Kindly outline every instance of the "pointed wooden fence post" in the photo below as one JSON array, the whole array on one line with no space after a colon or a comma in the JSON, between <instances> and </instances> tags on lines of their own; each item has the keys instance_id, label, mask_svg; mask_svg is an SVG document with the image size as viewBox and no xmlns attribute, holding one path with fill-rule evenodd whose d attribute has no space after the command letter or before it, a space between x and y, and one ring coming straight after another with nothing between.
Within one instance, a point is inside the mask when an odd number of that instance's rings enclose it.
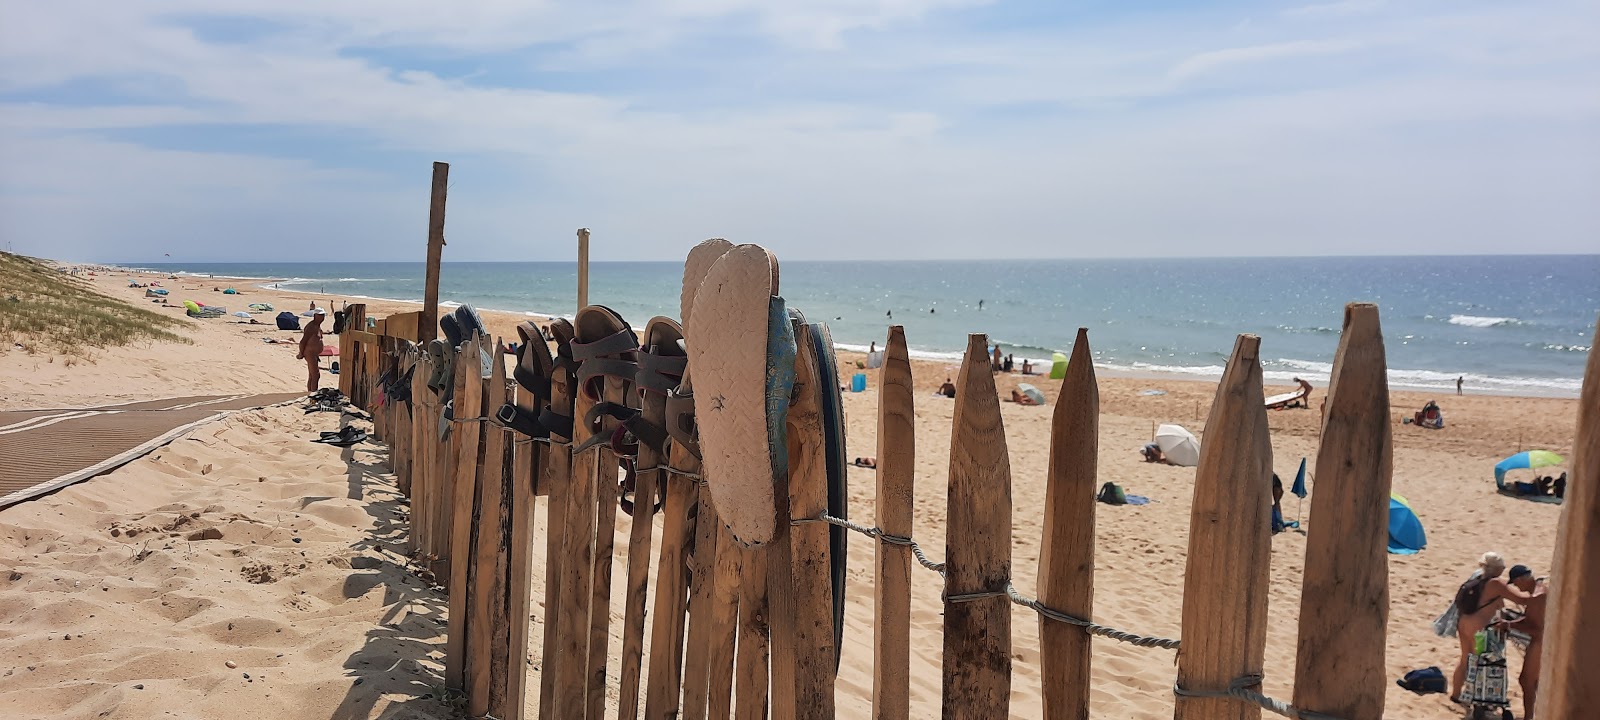
<instances>
[{"instance_id":1,"label":"pointed wooden fence post","mask_svg":"<svg viewBox=\"0 0 1600 720\"><path fill-rule=\"evenodd\" d=\"M1008 451L984 333L971 334L957 383L949 466L948 521L944 598L943 717L947 720L1005 717L1009 712L1011 659L1010 624L1011 605L1006 593L1010 575L1011 517L1012 505Z\"/></svg>"},{"instance_id":2,"label":"pointed wooden fence post","mask_svg":"<svg viewBox=\"0 0 1600 720\"><path fill-rule=\"evenodd\" d=\"M769 705L769 649L768 602L767 583L763 581L767 574L767 549L759 547L735 549L741 560L741 582L739 586L739 614L737 648L735 661L736 691L733 717L737 720L767 720Z\"/></svg>"},{"instance_id":3,"label":"pointed wooden fence post","mask_svg":"<svg viewBox=\"0 0 1600 720\"><path fill-rule=\"evenodd\" d=\"M1387 685L1385 647L1388 607L1387 521L1393 462L1385 352L1376 304L1352 303L1346 306L1343 329L1325 401L1326 409L1316 467L1317 493L1312 502L1303 578L1293 704L1300 709L1349 718L1382 718Z\"/></svg>"},{"instance_id":4,"label":"pointed wooden fence post","mask_svg":"<svg viewBox=\"0 0 1600 720\"><path fill-rule=\"evenodd\" d=\"M590 608L590 629L586 715L589 720L603 720L606 710L606 684L609 649L610 603L613 574L616 517L619 511L619 459L607 444L602 444L592 451L596 465L596 497L597 501ZM624 381L606 376L603 387L603 400L620 406L626 402Z\"/></svg>"},{"instance_id":5,"label":"pointed wooden fence post","mask_svg":"<svg viewBox=\"0 0 1600 720\"><path fill-rule=\"evenodd\" d=\"M915 462L915 417L913 381L903 326L890 326L879 383L876 522L885 535L906 539L912 536ZM875 547L875 566L873 716L874 720L909 720L910 616L910 576L915 564L910 546L879 541Z\"/></svg>"},{"instance_id":6,"label":"pointed wooden fence post","mask_svg":"<svg viewBox=\"0 0 1600 720\"><path fill-rule=\"evenodd\" d=\"M1570 479L1565 494L1547 598L1545 642L1537 698L1536 716L1542 718L1575 718L1591 715L1600 704L1600 681L1596 681L1596 668L1600 668L1600 616L1595 613L1595 604L1600 601L1600 350L1600 330L1596 330L1596 341L1592 343L1581 393Z\"/></svg>"},{"instance_id":7,"label":"pointed wooden fence post","mask_svg":"<svg viewBox=\"0 0 1600 720\"><path fill-rule=\"evenodd\" d=\"M430 448L435 444L436 434L429 434L437 425L430 427L430 402L433 396L426 384L432 368L425 352L418 352L411 386L413 415L410 423L411 467L411 493L409 509L410 533L409 554L418 561L425 556L429 547L428 535L431 530L428 513L428 504L433 481Z\"/></svg>"},{"instance_id":8,"label":"pointed wooden fence post","mask_svg":"<svg viewBox=\"0 0 1600 720\"><path fill-rule=\"evenodd\" d=\"M714 574L711 591L708 636L712 644L705 654L709 657L706 672L709 683L706 710L710 718L727 718L733 713L733 693L736 676L736 647L741 629L742 613L755 613L757 608L741 608L741 577L745 569L746 553L742 552L733 538L732 531L721 525L714 512L702 509L699 522L712 522L716 528L713 544L716 548ZM700 495L706 507L710 505L710 493L702 491ZM765 643L764 636L760 647L764 663ZM752 573L763 570L758 566L752 565Z\"/></svg>"},{"instance_id":9,"label":"pointed wooden fence post","mask_svg":"<svg viewBox=\"0 0 1600 720\"><path fill-rule=\"evenodd\" d=\"M570 562L564 554L569 537L565 524L572 511L573 467L570 438L553 430L550 434L550 444L544 448L538 485L547 496L547 547L545 571L546 590L540 672L539 717L543 720L556 719L555 683L560 665L573 663L570 659L565 662L559 657L566 637L563 623L566 604L561 600L570 572ZM575 387L567 364L571 361L570 346L559 341L570 337L570 328L564 319L551 322L551 333L559 338L555 353L557 368L552 377L549 406L553 414L573 416Z\"/></svg>"},{"instance_id":10,"label":"pointed wooden fence post","mask_svg":"<svg viewBox=\"0 0 1600 720\"><path fill-rule=\"evenodd\" d=\"M1079 328L1053 414L1042 546L1038 564L1039 600L1045 606L1085 620L1092 619L1097 478L1099 395L1086 328ZM1052 719L1089 718L1091 637L1085 629L1040 617L1040 659L1044 717Z\"/></svg>"},{"instance_id":11,"label":"pointed wooden fence post","mask_svg":"<svg viewBox=\"0 0 1600 720\"><path fill-rule=\"evenodd\" d=\"M1222 692L1241 679L1260 675L1263 665L1270 558L1271 450L1259 360L1259 337L1240 334L1227 365L1210 412L1195 479L1183 597L1182 644L1178 654L1178 688L1203 693ZM1194 697L1179 693L1174 707L1177 720L1257 720L1261 707L1227 697Z\"/></svg>"},{"instance_id":12,"label":"pointed wooden fence post","mask_svg":"<svg viewBox=\"0 0 1600 720\"><path fill-rule=\"evenodd\" d=\"M508 549L511 512L509 505L506 458L507 438L503 425L482 422L483 452L478 471L479 500L471 539L473 546L469 601L472 619L468 626L467 713L475 717L491 714L502 719L507 686L510 622L506 591L509 569ZM492 414L506 401L504 347L497 340L492 344L491 371L483 404Z\"/></svg>"},{"instance_id":13,"label":"pointed wooden fence post","mask_svg":"<svg viewBox=\"0 0 1600 720\"><path fill-rule=\"evenodd\" d=\"M591 649L591 621L590 612L595 581L595 568L599 448L592 448L573 456L566 510L562 528L563 534L561 604L554 611L558 617L558 639L555 655L544 660L555 665L552 717L562 720L578 720L588 717L586 707L589 696L589 660ZM595 432L580 420L597 402L586 393L570 388L575 398L573 445L587 441Z\"/></svg>"},{"instance_id":14,"label":"pointed wooden fence post","mask_svg":"<svg viewBox=\"0 0 1600 720\"><path fill-rule=\"evenodd\" d=\"M775 489L780 510L778 535L787 537L769 544L768 584L772 610L772 719L834 717L834 685L837 657L834 639L831 569L830 525L819 521L791 525L786 519L816 519L829 511L827 454L822 415L822 393L838 388L838 378L825 373L816 349L817 344L832 345L825 328L801 324L795 327L797 348L795 385L799 390L787 413L788 474Z\"/></svg>"},{"instance_id":15,"label":"pointed wooden fence post","mask_svg":"<svg viewBox=\"0 0 1600 720\"><path fill-rule=\"evenodd\" d=\"M456 392L453 399L453 423L451 431L451 450L454 480L453 496L449 499L450 531L449 549L450 557L449 607L445 681L448 688L466 691L467 639L471 630L470 588L473 551L472 539L478 498L477 481L481 447L480 440L482 423L474 419L483 416L480 350L484 337L476 334L462 345L456 360Z\"/></svg>"},{"instance_id":16,"label":"pointed wooden fence post","mask_svg":"<svg viewBox=\"0 0 1600 720\"><path fill-rule=\"evenodd\" d=\"M678 717L684 672L684 650L687 627L686 617L689 594L688 554L697 530L697 521L689 515L698 500L698 488L690 476L668 477L663 500L663 527L651 643L645 717L649 720L673 720ZM695 474L701 470L699 460L679 443L674 442L669 449L669 464L673 469ZM709 567L706 572L696 577L696 584L710 587L712 578ZM687 370L681 388L690 383ZM715 527L714 519L707 522Z\"/></svg>"},{"instance_id":17,"label":"pointed wooden fence post","mask_svg":"<svg viewBox=\"0 0 1600 720\"><path fill-rule=\"evenodd\" d=\"M511 515L508 548L504 549L510 564L506 601L510 626L509 648L506 653L504 671L509 678L503 703L491 706L491 714L502 720L523 720L526 703L530 623L532 598L533 542L537 496L536 490L538 471L543 455L542 446L511 432L507 437L516 439L514 470L508 479L507 506ZM530 408L536 407L535 399L525 389L515 387L518 404Z\"/></svg>"}]
</instances>

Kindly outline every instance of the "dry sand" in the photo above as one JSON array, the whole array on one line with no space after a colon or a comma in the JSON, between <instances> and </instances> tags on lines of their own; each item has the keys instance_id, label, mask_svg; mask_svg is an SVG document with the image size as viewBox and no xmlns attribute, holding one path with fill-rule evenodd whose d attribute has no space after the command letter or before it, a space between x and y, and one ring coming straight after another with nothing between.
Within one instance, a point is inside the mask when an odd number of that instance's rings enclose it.
<instances>
[{"instance_id":1,"label":"dry sand","mask_svg":"<svg viewBox=\"0 0 1600 720\"><path fill-rule=\"evenodd\" d=\"M237 415L203 428L111 474L0 512L0 645L10 663L0 669L0 718L262 717L285 718L450 717L451 708L439 700L443 601L403 566L404 511L376 444L344 451L306 441L337 423L332 415L278 408ZM1492 464L1519 448L1570 451L1578 403L1570 398L1441 397L1449 427L1427 432L1398 422L1429 397L1397 391L1394 398L1395 491L1409 497L1428 533L1429 549L1415 556L1390 556L1389 676L1432 664L1451 671L1457 643L1433 636L1430 625L1483 551L1493 549L1542 573L1549 567L1559 507L1507 499L1493 493ZM1180 422L1201 435L1215 384L1190 380L1102 378L1101 476L1155 501L1147 506L1098 506L1095 619L1133 632L1178 637L1193 469L1141 463L1137 453L1157 422ZM91 352L93 363L8 350L0 364L0 409L73 406L206 392L295 390L304 372L290 345L265 345L261 337L294 337L261 325L236 324L230 319L191 320L193 345L150 345ZM1018 588L1031 595L1039 553L1050 409L1002 404L1011 457L1014 504L1013 574ZM1170 718L1174 653L1095 640L1093 716L1114 718ZM931 393L955 368L917 361L917 478L915 535L936 559L944 555L945 481L953 403ZM845 654L837 686L840 717L867 717L872 679L872 545L851 537ZM1291 696L1304 536L1289 532L1275 536L1264 690L1281 699ZM921 570L913 578L913 706L920 717L939 711L940 583ZM1018 608L1014 616L1013 718L1039 716L1037 618ZM1287 480L1318 444L1316 410L1270 412L1275 468ZM241 307L255 301L301 312L312 297L236 284L246 295L225 297L189 278L168 282L174 296ZM846 395L849 453L875 455L876 372L866 392ZM1390 686L1387 717L1448 718L1462 715L1441 695L1419 697ZM872 521L875 476L871 470L851 469L851 516L864 524ZM538 672L544 589L536 572L530 672ZM144 302L120 274L95 279L108 294ZM628 524L625 516L617 527L617 584L623 582ZM521 316L488 314L491 330L508 338ZM415 305L368 301L369 315L408 311ZM1000 376L1002 394L1026 378ZM620 640L613 636L612 699ZM1285 514L1297 517L1296 498L1285 496ZM1032 379L1054 401L1055 384ZM540 503L536 528L543 534L545 507ZM1521 655L1512 651L1511 672L1520 671Z\"/></svg>"}]
</instances>

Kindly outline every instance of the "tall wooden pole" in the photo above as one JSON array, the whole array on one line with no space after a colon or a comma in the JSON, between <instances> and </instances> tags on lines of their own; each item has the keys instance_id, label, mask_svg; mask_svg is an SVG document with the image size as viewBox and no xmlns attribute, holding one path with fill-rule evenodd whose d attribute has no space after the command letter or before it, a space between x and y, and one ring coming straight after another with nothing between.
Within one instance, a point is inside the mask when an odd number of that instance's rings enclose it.
<instances>
[{"instance_id":1,"label":"tall wooden pole","mask_svg":"<svg viewBox=\"0 0 1600 720\"><path fill-rule=\"evenodd\" d=\"M1354 303L1346 306L1344 324L1327 393L1324 427L1316 465L1317 487L1306 544L1293 703L1301 709L1349 718L1382 718L1386 689L1385 641L1388 612L1387 510L1392 479L1393 451L1388 417L1389 403L1385 353L1376 304Z\"/></svg>"},{"instance_id":2,"label":"tall wooden pole","mask_svg":"<svg viewBox=\"0 0 1600 720\"><path fill-rule=\"evenodd\" d=\"M588 282L589 260L590 230L586 228L581 228L577 231L578 243L577 298L578 310L588 306Z\"/></svg>"},{"instance_id":3,"label":"tall wooden pole","mask_svg":"<svg viewBox=\"0 0 1600 720\"><path fill-rule=\"evenodd\" d=\"M444 239L444 230L449 167L448 163L434 162L433 169L423 312L419 329L419 340L424 344L436 338L438 331L438 305L440 269Z\"/></svg>"},{"instance_id":4,"label":"tall wooden pole","mask_svg":"<svg viewBox=\"0 0 1600 720\"><path fill-rule=\"evenodd\" d=\"M1580 400L1571 474L1564 500L1547 600L1547 621L1543 637L1549 638L1543 652L1535 715L1542 718L1573 718L1586 716L1600 706L1600 682L1596 682L1596 667L1600 667L1600 617L1594 613L1594 604L1600 596L1600 353L1591 348Z\"/></svg>"}]
</instances>

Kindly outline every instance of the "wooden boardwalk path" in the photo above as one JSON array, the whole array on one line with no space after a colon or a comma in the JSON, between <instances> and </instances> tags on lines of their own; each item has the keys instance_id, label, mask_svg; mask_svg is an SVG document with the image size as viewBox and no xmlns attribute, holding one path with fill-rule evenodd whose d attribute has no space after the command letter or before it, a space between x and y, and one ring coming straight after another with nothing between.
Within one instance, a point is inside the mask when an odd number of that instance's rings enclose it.
<instances>
[{"instance_id":1,"label":"wooden boardwalk path","mask_svg":"<svg viewBox=\"0 0 1600 720\"><path fill-rule=\"evenodd\" d=\"M235 411L288 402L304 396L304 392L253 395L247 394L180 397L91 408L13 411L0 411L0 508L38 496L118 467L168 442L192 428Z\"/></svg>"}]
</instances>

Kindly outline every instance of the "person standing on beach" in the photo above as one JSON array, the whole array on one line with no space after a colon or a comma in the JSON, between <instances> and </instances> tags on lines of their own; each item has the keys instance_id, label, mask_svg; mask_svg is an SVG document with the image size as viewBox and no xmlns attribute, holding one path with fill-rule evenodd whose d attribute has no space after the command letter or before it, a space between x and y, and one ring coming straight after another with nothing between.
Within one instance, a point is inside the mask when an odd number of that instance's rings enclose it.
<instances>
[{"instance_id":1,"label":"person standing on beach","mask_svg":"<svg viewBox=\"0 0 1600 720\"><path fill-rule=\"evenodd\" d=\"M320 374L319 359L324 347L322 324L326 312L320 308L315 308L311 319L302 332L297 359L303 359L307 362L308 372L307 392L315 394L319 388Z\"/></svg>"},{"instance_id":2,"label":"person standing on beach","mask_svg":"<svg viewBox=\"0 0 1600 720\"><path fill-rule=\"evenodd\" d=\"M1456 383L1458 396L1462 396L1463 392L1464 376L1459 376Z\"/></svg>"},{"instance_id":3,"label":"person standing on beach","mask_svg":"<svg viewBox=\"0 0 1600 720\"><path fill-rule=\"evenodd\" d=\"M1543 581L1536 581L1528 567L1517 565L1510 570L1511 584L1532 596L1524 605L1525 612L1522 617L1505 621L1505 628L1525 632L1531 640L1525 652L1519 683L1523 692L1524 720L1533 720L1539 678L1546 602L1547 596Z\"/></svg>"}]
</instances>

